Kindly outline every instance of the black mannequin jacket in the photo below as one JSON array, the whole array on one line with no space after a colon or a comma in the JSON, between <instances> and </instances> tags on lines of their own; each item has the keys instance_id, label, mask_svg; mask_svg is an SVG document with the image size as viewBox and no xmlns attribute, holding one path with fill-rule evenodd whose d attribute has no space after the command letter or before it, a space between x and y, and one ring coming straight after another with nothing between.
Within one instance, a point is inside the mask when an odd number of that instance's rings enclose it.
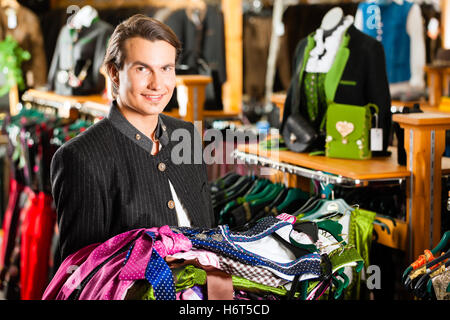
<instances>
[{"instance_id":1,"label":"black mannequin jacket","mask_svg":"<svg viewBox=\"0 0 450 320\"><path fill-rule=\"evenodd\" d=\"M334 102L338 103L363 106L369 103L373 103L377 105L379 109L379 127L383 128L383 151L387 150L390 130L392 121L390 108L391 106L391 99L387 77L384 50L380 42L358 30L352 25L347 29L346 34L350 38L347 45L342 52L348 54L347 58L340 61L345 61L345 65L340 66L342 73L326 76L330 76L329 82L333 84L336 89L334 97ZM294 57L293 70L290 86L288 90L284 107L283 118L280 131L281 133L289 115L295 110L299 111L304 118L308 120L306 105L302 92L303 79L299 79L300 67L308 57L304 55L306 47L313 37L314 33L298 42Z\"/></svg>"}]
</instances>

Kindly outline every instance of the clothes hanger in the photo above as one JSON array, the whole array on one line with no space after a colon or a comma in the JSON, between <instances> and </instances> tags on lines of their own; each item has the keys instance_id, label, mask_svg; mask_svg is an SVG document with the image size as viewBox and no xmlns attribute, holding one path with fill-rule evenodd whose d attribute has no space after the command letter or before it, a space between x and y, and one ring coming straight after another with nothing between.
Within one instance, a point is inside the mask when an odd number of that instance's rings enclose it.
<instances>
[{"instance_id":1,"label":"clothes hanger","mask_svg":"<svg viewBox=\"0 0 450 320\"><path fill-rule=\"evenodd\" d=\"M256 193L253 193L243 197L242 201L245 202L249 202L254 200L259 199L263 197L269 193L275 186L276 185L272 183L268 183L260 192Z\"/></svg>"},{"instance_id":2,"label":"clothes hanger","mask_svg":"<svg viewBox=\"0 0 450 320\"><path fill-rule=\"evenodd\" d=\"M240 176L240 175L232 171L229 172L224 175L224 176L219 178L212 183L215 185L216 185L218 189L223 189L230 185L231 185L231 183L237 180Z\"/></svg>"},{"instance_id":3,"label":"clothes hanger","mask_svg":"<svg viewBox=\"0 0 450 320\"><path fill-rule=\"evenodd\" d=\"M263 190L267 185L271 183L271 181L267 179L263 178L256 178L255 183L252 187L245 195L246 196L251 194L255 194Z\"/></svg>"},{"instance_id":4,"label":"clothes hanger","mask_svg":"<svg viewBox=\"0 0 450 320\"><path fill-rule=\"evenodd\" d=\"M234 194L237 190L241 189L245 184L252 177L246 176L239 176L237 180L230 186L218 192L213 196L213 200L219 201L222 200L227 199L230 195Z\"/></svg>"},{"instance_id":5,"label":"clothes hanger","mask_svg":"<svg viewBox=\"0 0 450 320\"><path fill-rule=\"evenodd\" d=\"M276 198L280 192L285 189L285 186L280 184L274 184L272 188L269 193L260 198L254 199L250 201L249 200L250 206L265 206Z\"/></svg>"},{"instance_id":6,"label":"clothes hanger","mask_svg":"<svg viewBox=\"0 0 450 320\"><path fill-rule=\"evenodd\" d=\"M334 300L338 300L341 296L344 289L348 286L349 282L349 279L345 273L343 272L332 276L332 282L336 289L334 292L333 296ZM342 277L344 281L340 281L338 278L338 276ZM331 295L331 290L330 293Z\"/></svg>"},{"instance_id":7,"label":"clothes hanger","mask_svg":"<svg viewBox=\"0 0 450 320\"><path fill-rule=\"evenodd\" d=\"M219 178L215 181L213 183L212 188L218 188L213 190L211 190L214 194L228 187L237 180L240 176L240 175L234 172L228 172L228 173L224 175L225 176Z\"/></svg>"},{"instance_id":8,"label":"clothes hanger","mask_svg":"<svg viewBox=\"0 0 450 320\"><path fill-rule=\"evenodd\" d=\"M274 238L278 240L288 248L293 254L296 260L306 255L311 253L310 251L296 245L291 242L292 240L288 241L281 237L276 231L271 234Z\"/></svg>"},{"instance_id":9,"label":"clothes hanger","mask_svg":"<svg viewBox=\"0 0 450 320\"><path fill-rule=\"evenodd\" d=\"M319 250L316 245L316 244L319 239L319 230L318 226L315 222L309 221L302 221L296 222L293 226L293 230L297 231L297 232L306 234L310 239L312 243L310 244L297 242L290 234L290 241L297 246L309 251L309 253L319 252Z\"/></svg>"},{"instance_id":10,"label":"clothes hanger","mask_svg":"<svg viewBox=\"0 0 450 320\"><path fill-rule=\"evenodd\" d=\"M214 199L213 203L213 207L222 208L219 213L219 217L220 216L220 212L225 213L233 207L234 207L234 205L230 205L228 204L233 204L238 198L243 196L251 187L254 182L251 179L246 181L242 184L240 185L239 189L237 188L227 194L224 194L221 198L217 199ZM229 206L226 211L222 212L224 208L227 204Z\"/></svg>"},{"instance_id":11,"label":"clothes hanger","mask_svg":"<svg viewBox=\"0 0 450 320\"><path fill-rule=\"evenodd\" d=\"M283 192L283 189L285 189L285 185L274 184L272 188L264 197L249 201L247 203L249 207L247 210L249 210L251 217L246 221L244 225L246 225L254 223L264 216L268 216L264 209L267 205L277 197L279 193ZM234 217L236 214L241 215L242 213L242 208L239 208L232 212L231 213Z\"/></svg>"},{"instance_id":12,"label":"clothes hanger","mask_svg":"<svg viewBox=\"0 0 450 320\"><path fill-rule=\"evenodd\" d=\"M409 288L413 291L416 291L423 294L423 287L427 280L423 276L434 272L436 269L436 265L441 263L445 259L449 258L450 248L446 253L441 255L442 256L437 257L429 262L418 268L412 273L408 275L404 284L405 288Z\"/></svg>"},{"instance_id":13,"label":"clothes hanger","mask_svg":"<svg viewBox=\"0 0 450 320\"><path fill-rule=\"evenodd\" d=\"M276 198L265 206L262 211L263 211L268 214L270 212L274 213L273 209L276 209L277 206L284 201L284 200L287 196L291 188L283 188L276 197Z\"/></svg>"},{"instance_id":14,"label":"clothes hanger","mask_svg":"<svg viewBox=\"0 0 450 320\"><path fill-rule=\"evenodd\" d=\"M382 231L385 231L385 229L388 234L391 234L389 227L383 222L377 219L374 219L373 224L381 226Z\"/></svg>"},{"instance_id":15,"label":"clothes hanger","mask_svg":"<svg viewBox=\"0 0 450 320\"><path fill-rule=\"evenodd\" d=\"M440 252L442 251L446 251L446 249L450 249L450 230L445 232L440 241L436 246L436 247L429 251L431 251L431 252L434 256ZM405 286L410 273L413 269L412 265L411 265L407 267L402 276L402 282Z\"/></svg>"},{"instance_id":16,"label":"clothes hanger","mask_svg":"<svg viewBox=\"0 0 450 320\"><path fill-rule=\"evenodd\" d=\"M230 212L241 204L239 200L242 196L244 194L249 190L254 182L252 181L248 181L242 188L238 190L233 194L228 197L217 204L217 206L221 206L221 205L225 204L225 207L222 208L219 213L219 224L224 224L228 217Z\"/></svg>"},{"instance_id":17,"label":"clothes hanger","mask_svg":"<svg viewBox=\"0 0 450 320\"><path fill-rule=\"evenodd\" d=\"M281 198L284 193L286 192L286 188L281 184L282 188L272 201L268 198L274 197L271 195L269 193L266 197L270 203L269 205L265 202L258 203L254 204L251 204L247 202L248 206L249 206L247 210L249 210L251 214L251 218L242 225L240 227L239 225L234 227L233 230L237 231L241 231L248 230L259 220L264 217L276 214L270 210L270 204L272 203L274 203L277 199ZM242 208L236 208L236 207L232 210L236 210L239 212L233 212L230 214L234 216L240 213L242 215ZM242 198L242 205L244 202ZM272 191L276 193L276 190Z\"/></svg>"},{"instance_id":18,"label":"clothes hanger","mask_svg":"<svg viewBox=\"0 0 450 320\"><path fill-rule=\"evenodd\" d=\"M447 253L432 261L427 265L425 274L421 276L414 286L413 293L418 297L423 298L432 296L433 293L432 288L432 277L434 277L433 273L438 272L434 275L440 274L440 268L433 268L431 267L436 266L446 259L450 258L450 249ZM441 265L442 268L446 268L450 265L450 261L445 262L447 263Z\"/></svg>"},{"instance_id":19,"label":"clothes hanger","mask_svg":"<svg viewBox=\"0 0 450 320\"><path fill-rule=\"evenodd\" d=\"M291 215L297 216L301 214L306 211L307 211L315 205L317 201L321 200L317 195L313 195L315 196L312 196L296 211Z\"/></svg>"},{"instance_id":20,"label":"clothes hanger","mask_svg":"<svg viewBox=\"0 0 450 320\"><path fill-rule=\"evenodd\" d=\"M298 188L291 188L293 189L289 189L287 194L283 202L276 206L276 210L279 212L286 211L286 209L294 203L296 204L301 201L305 201L310 197L307 193L302 190Z\"/></svg>"},{"instance_id":21,"label":"clothes hanger","mask_svg":"<svg viewBox=\"0 0 450 320\"><path fill-rule=\"evenodd\" d=\"M433 273L430 274L430 278L427 283L427 292L429 295L433 295L434 291L433 288L433 284L432 279L436 276L444 272L446 272L446 270L450 265L450 260L446 262L443 267L444 269L439 271L437 275L433 275ZM450 292L449 290L450 286L450 282L449 285L446 290L446 292Z\"/></svg>"},{"instance_id":22,"label":"clothes hanger","mask_svg":"<svg viewBox=\"0 0 450 320\"><path fill-rule=\"evenodd\" d=\"M338 222L331 220L320 220L322 221L317 221L316 223L319 229L321 229L327 232L333 236L336 240L338 242L343 242L344 240L341 235L342 233L343 226Z\"/></svg>"},{"instance_id":23,"label":"clothes hanger","mask_svg":"<svg viewBox=\"0 0 450 320\"><path fill-rule=\"evenodd\" d=\"M300 219L306 219L310 220L319 219L325 215L335 212L345 214L351 213L355 209L348 206L343 199L329 200L325 200L321 201L314 209L304 213L303 217Z\"/></svg>"}]
</instances>

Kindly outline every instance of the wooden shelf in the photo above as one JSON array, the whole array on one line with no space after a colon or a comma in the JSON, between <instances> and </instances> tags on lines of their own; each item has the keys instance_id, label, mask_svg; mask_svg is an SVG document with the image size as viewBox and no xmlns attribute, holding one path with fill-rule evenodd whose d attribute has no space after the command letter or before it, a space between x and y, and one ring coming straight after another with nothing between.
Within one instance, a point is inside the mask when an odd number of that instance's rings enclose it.
<instances>
[{"instance_id":1,"label":"wooden shelf","mask_svg":"<svg viewBox=\"0 0 450 320\"><path fill-rule=\"evenodd\" d=\"M110 102L101 95L75 96L67 96L59 95L53 92L45 91L41 91L33 89L28 89L23 97L25 102L28 101L33 101L39 103L52 105L59 104L63 106L67 105L70 107L74 107L82 112L93 114L95 116L105 116L108 114L110 106ZM202 115L203 118L217 119L232 118L237 118L240 116L240 112L221 110L203 110ZM188 76L190 77L188 81L182 76L176 79L178 84L193 85L202 85L209 81L207 76ZM179 109L175 109L162 113L177 118L183 118L179 113Z\"/></svg>"},{"instance_id":2,"label":"wooden shelf","mask_svg":"<svg viewBox=\"0 0 450 320\"><path fill-rule=\"evenodd\" d=\"M259 150L258 144L238 145L239 151L266 157L272 160L290 164L297 166L334 174L356 180L372 180L403 179L409 177L410 173L405 166L401 166L397 164L396 148L389 149L393 154L389 157L374 158L367 160L359 160L337 159L330 158L323 156L311 156L306 153L298 153L290 151L278 151L272 152L264 150Z\"/></svg>"},{"instance_id":3,"label":"wooden shelf","mask_svg":"<svg viewBox=\"0 0 450 320\"><path fill-rule=\"evenodd\" d=\"M448 127L450 123L450 114L442 112L431 112L418 113L404 114L393 114L393 121L397 122L401 122L403 124L413 126L433 126L434 128L442 126Z\"/></svg>"},{"instance_id":4,"label":"wooden shelf","mask_svg":"<svg viewBox=\"0 0 450 320\"><path fill-rule=\"evenodd\" d=\"M68 102L73 104L77 103L81 104L87 102L93 102L99 104L108 104L108 100L101 95L74 96L69 96L59 95L53 92L47 91L42 91L34 89L30 89L25 92L36 99L40 99L49 101L53 101L62 103L66 103Z\"/></svg>"}]
</instances>

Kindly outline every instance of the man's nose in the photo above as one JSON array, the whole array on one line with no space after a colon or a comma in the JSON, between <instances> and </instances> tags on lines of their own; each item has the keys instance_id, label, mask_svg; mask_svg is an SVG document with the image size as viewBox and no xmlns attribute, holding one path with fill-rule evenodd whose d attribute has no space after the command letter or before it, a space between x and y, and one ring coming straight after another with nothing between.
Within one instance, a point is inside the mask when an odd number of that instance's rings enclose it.
<instances>
[{"instance_id":1,"label":"man's nose","mask_svg":"<svg viewBox=\"0 0 450 320\"><path fill-rule=\"evenodd\" d=\"M149 78L148 84L148 88L154 90L160 90L162 87L162 82L163 80L161 76L156 72L152 72Z\"/></svg>"}]
</instances>

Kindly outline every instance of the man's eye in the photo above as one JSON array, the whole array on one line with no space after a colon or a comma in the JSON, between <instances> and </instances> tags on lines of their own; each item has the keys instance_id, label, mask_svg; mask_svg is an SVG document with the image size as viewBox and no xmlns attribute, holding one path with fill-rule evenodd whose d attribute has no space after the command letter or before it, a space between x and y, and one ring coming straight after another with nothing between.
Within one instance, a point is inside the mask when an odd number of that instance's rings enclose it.
<instances>
[{"instance_id":1,"label":"man's eye","mask_svg":"<svg viewBox=\"0 0 450 320\"><path fill-rule=\"evenodd\" d=\"M138 67L137 66L137 70L141 72L142 72L146 70L146 68L142 66Z\"/></svg>"},{"instance_id":2,"label":"man's eye","mask_svg":"<svg viewBox=\"0 0 450 320\"><path fill-rule=\"evenodd\" d=\"M168 72L172 70L174 68L171 66L165 66L167 67L163 67L163 71Z\"/></svg>"}]
</instances>

